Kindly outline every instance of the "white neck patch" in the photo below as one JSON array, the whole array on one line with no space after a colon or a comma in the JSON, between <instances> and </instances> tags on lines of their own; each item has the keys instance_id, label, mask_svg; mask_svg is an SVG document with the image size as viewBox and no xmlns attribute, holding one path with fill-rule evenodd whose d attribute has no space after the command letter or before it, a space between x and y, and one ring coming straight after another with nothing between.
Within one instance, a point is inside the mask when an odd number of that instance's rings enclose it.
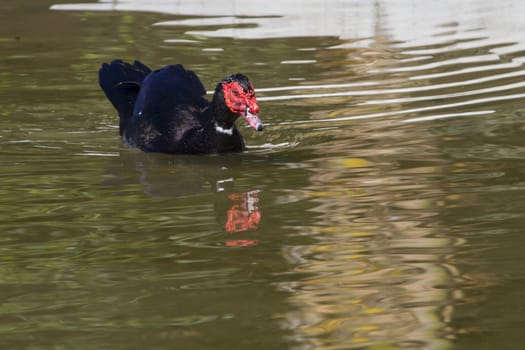
<instances>
[{"instance_id":1,"label":"white neck patch","mask_svg":"<svg viewBox=\"0 0 525 350\"><path fill-rule=\"evenodd\" d=\"M215 122L215 128L218 133L230 136L234 135L233 134L233 125L231 128L227 129L226 129L220 126Z\"/></svg>"}]
</instances>

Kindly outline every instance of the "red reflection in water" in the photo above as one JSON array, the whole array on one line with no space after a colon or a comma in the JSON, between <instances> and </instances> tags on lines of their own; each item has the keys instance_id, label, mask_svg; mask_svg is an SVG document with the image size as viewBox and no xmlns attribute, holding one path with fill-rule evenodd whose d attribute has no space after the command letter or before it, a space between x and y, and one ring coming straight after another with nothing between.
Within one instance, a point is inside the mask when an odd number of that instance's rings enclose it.
<instances>
[{"instance_id":1,"label":"red reflection in water","mask_svg":"<svg viewBox=\"0 0 525 350\"><path fill-rule=\"evenodd\" d=\"M226 242L226 246L231 247L243 247L256 245L258 244L258 240L231 240Z\"/></svg>"},{"instance_id":2,"label":"red reflection in water","mask_svg":"<svg viewBox=\"0 0 525 350\"><path fill-rule=\"evenodd\" d=\"M259 190L255 190L253 191L230 194L228 197L233 203L227 213L227 219L225 225L226 232L235 233L257 229L261 219L261 212L257 206L259 199ZM230 247L241 247L255 245L259 242L256 240L231 240L226 242L226 245Z\"/></svg>"}]
</instances>

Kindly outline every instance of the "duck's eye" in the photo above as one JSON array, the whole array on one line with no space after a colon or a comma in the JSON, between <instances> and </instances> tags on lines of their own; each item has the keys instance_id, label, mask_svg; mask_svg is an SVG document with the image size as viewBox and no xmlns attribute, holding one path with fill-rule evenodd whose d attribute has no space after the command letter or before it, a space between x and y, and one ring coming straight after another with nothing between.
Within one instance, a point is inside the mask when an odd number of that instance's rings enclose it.
<instances>
[{"instance_id":1,"label":"duck's eye","mask_svg":"<svg viewBox=\"0 0 525 350\"><path fill-rule=\"evenodd\" d=\"M234 96L239 96L239 92L236 90L232 90L233 97Z\"/></svg>"}]
</instances>

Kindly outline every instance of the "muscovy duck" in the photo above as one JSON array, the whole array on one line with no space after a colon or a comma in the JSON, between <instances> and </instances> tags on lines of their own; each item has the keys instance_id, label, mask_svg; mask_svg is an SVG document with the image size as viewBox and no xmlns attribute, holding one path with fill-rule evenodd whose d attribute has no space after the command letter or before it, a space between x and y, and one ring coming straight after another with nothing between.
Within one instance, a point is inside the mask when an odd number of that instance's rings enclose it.
<instances>
[{"instance_id":1,"label":"muscovy duck","mask_svg":"<svg viewBox=\"0 0 525 350\"><path fill-rule=\"evenodd\" d=\"M253 85L245 75L239 73L227 76L217 84L211 103L204 98L206 91L203 85L195 73L179 64L167 66L161 69L153 71L137 60L130 64L117 59L109 63L103 63L99 73L99 84L107 97L118 112L120 133L125 143L147 152L156 152L186 154L240 152L245 149L245 143L235 124L236 119L241 115L252 128L258 131L263 130L263 125L258 116L258 106Z\"/></svg>"}]
</instances>

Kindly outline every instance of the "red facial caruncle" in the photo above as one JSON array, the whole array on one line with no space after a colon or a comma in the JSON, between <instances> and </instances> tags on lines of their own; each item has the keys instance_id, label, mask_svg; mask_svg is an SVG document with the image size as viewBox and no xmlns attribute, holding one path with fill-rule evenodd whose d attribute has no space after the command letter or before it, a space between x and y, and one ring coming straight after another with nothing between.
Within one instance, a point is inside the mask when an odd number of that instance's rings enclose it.
<instances>
[{"instance_id":1,"label":"red facial caruncle","mask_svg":"<svg viewBox=\"0 0 525 350\"><path fill-rule=\"evenodd\" d=\"M256 130L260 132L263 128L263 125L258 116L259 109L253 86L250 81L250 90L245 91L237 81L232 81L230 82L223 82L222 85L225 103L229 110L234 113L242 116L249 125Z\"/></svg>"}]
</instances>

